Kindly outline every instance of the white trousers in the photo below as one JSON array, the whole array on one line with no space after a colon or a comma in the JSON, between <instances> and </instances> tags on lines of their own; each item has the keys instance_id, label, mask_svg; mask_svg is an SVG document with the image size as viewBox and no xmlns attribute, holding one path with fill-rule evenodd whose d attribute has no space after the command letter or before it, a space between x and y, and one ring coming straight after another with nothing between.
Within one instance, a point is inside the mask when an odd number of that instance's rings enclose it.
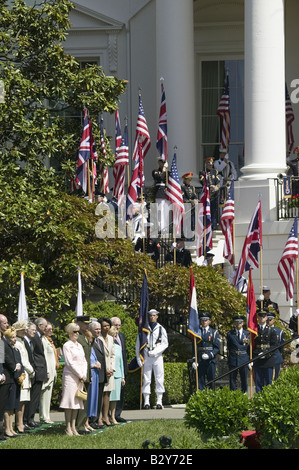
<instances>
[{"instance_id":1,"label":"white trousers","mask_svg":"<svg viewBox=\"0 0 299 470\"><path fill-rule=\"evenodd\" d=\"M157 395L165 392L164 383L164 372L163 357L161 353L158 357L150 357L146 355L145 362L143 366L143 382L142 393L150 396L151 390L151 385L152 373L154 373L156 387L156 391Z\"/></svg>"}]
</instances>

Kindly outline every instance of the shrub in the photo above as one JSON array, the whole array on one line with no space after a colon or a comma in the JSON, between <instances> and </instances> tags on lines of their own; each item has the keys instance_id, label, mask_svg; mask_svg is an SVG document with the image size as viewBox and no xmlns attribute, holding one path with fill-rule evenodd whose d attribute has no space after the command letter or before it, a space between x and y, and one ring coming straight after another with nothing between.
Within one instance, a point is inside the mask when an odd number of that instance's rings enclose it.
<instances>
[{"instance_id":1,"label":"shrub","mask_svg":"<svg viewBox=\"0 0 299 470\"><path fill-rule=\"evenodd\" d=\"M247 395L242 393L240 390L232 391L227 387L214 390L208 389L194 393L191 397L187 404L186 409L185 421L188 427L195 427L205 440L226 435L231 435L237 432L240 432L248 427L248 421L249 399Z\"/></svg>"},{"instance_id":2,"label":"shrub","mask_svg":"<svg viewBox=\"0 0 299 470\"><path fill-rule=\"evenodd\" d=\"M298 386L299 380L299 367L294 366L282 372L278 380L270 385L263 388L258 394L254 395L250 403L251 421L254 427L260 436L260 443L263 449L268 449L279 448L288 449L299 448L299 390Z\"/></svg>"}]
</instances>

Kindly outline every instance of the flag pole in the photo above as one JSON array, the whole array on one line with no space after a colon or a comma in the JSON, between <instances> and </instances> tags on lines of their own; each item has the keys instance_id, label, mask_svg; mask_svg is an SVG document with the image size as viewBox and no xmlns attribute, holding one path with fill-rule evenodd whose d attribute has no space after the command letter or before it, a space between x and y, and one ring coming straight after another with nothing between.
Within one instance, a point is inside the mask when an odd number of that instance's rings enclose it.
<instances>
[{"instance_id":1,"label":"flag pole","mask_svg":"<svg viewBox=\"0 0 299 470\"><path fill-rule=\"evenodd\" d=\"M141 379L140 386L140 411L142 408L142 394L143 378L143 366L142 364L141 371L141 376L140 381Z\"/></svg>"},{"instance_id":2,"label":"flag pole","mask_svg":"<svg viewBox=\"0 0 299 470\"><path fill-rule=\"evenodd\" d=\"M298 289L299 284L298 267L298 256L296 259L296 278L297 276L296 282L297 288L296 286L297 290L297 309L298 307L298 294L299 296ZM299 314L297 317L297 331L299 335Z\"/></svg>"},{"instance_id":3,"label":"flag pole","mask_svg":"<svg viewBox=\"0 0 299 470\"><path fill-rule=\"evenodd\" d=\"M253 370L251 366L250 368L250 398L252 398L253 386ZM252 334L254 334L250 332L250 360L252 360L253 345L252 342ZM250 283L251 275L249 275L248 278L248 292L250 292ZM249 274L251 274L251 270L252 268L250 266L249 271L250 271Z\"/></svg>"},{"instance_id":4,"label":"flag pole","mask_svg":"<svg viewBox=\"0 0 299 470\"><path fill-rule=\"evenodd\" d=\"M127 169L127 179L128 189L130 185L130 166L128 162ZM125 128L127 125L128 119L126 115L125 120Z\"/></svg>"},{"instance_id":5,"label":"flag pole","mask_svg":"<svg viewBox=\"0 0 299 470\"><path fill-rule=\"evenodd\" d=\"M198 368L197 366L198 362L197 347L196 338L194 335L194 344L195 358L196 370L195 368L196 374L196 390L197 392L199 388L198 387Z\"/></svg>"}]
</instances>

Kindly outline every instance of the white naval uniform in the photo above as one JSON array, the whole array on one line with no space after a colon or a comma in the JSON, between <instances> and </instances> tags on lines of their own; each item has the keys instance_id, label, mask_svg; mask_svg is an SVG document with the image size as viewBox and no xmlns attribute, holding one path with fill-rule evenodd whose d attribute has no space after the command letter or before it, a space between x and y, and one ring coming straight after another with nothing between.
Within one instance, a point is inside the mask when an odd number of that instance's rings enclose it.
<instances>
[{"instance_id":1,"label":"white naval uniform","mask_svg":"<svg viewBox=\"0 0 299 470\"><path fill-rule=\"evenodd\" d=\"M164 384L164 375L163 352L168 348L168 337L165 328L158 323L156 323L153 330L149 326L149 331L147 343L144 353L144 357L145 361L143 365L143 382L142 391L144 398L144 405L149 404L149 399L151 391L151 384L152 372L154 372L156 386L157 404L162 404L162 396L165 391ZM136 354L139 358L139 338L137 338L136 347Z\"/></svg>"}]
</instances>

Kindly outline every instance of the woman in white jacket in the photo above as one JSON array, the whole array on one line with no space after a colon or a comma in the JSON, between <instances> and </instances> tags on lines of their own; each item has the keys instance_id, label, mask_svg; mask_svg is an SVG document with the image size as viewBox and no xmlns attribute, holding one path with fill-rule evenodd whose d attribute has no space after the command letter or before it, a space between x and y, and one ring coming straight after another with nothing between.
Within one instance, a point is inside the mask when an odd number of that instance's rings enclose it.
<instances>
[{"instance_id":1,"label":"woman in white jacket","mask_svg":"<svg viewBox=\"0 0 299 470\"><path fill-rule=\"evenodd\" d=\"M41 392L40 401L39 411L40 421L48 424L52 423L50 416L50 411L53 386L56 380L57 374L57 357L54 345L51 340L52 331L52 324L48 322L46 328L45 333L42 337L42 341L44 349L44 353L47 365L48 379L47 381L43 383Z\"/></svg>"}]
</instances>

